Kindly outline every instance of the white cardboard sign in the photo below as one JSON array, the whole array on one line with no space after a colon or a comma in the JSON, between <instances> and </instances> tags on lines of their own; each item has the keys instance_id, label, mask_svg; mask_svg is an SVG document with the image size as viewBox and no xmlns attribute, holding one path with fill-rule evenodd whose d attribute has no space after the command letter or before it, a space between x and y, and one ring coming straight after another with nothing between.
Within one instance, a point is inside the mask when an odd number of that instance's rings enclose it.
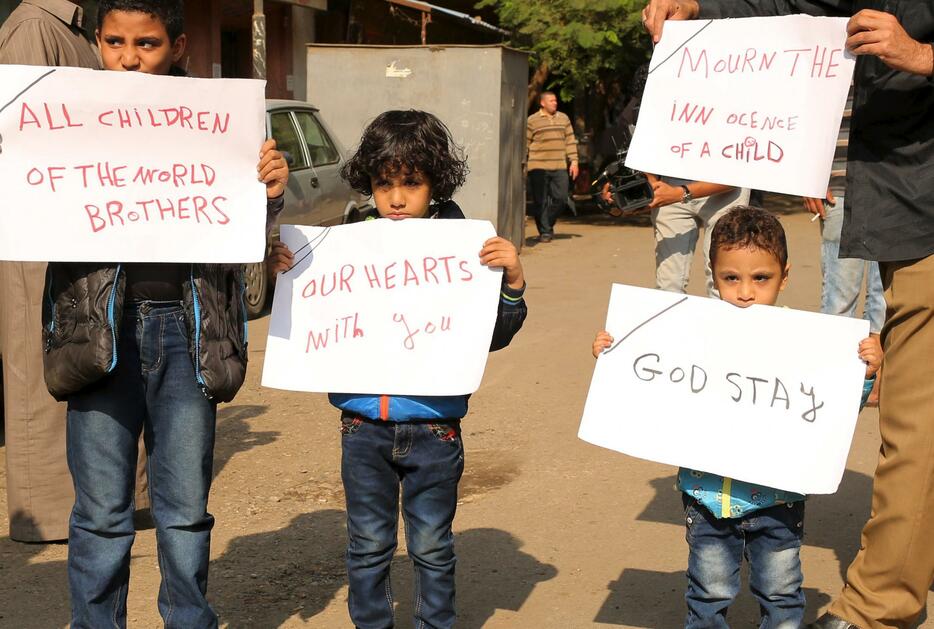
<instances>
[{"instance_id":1,"label":"white cardboard sign","mask_svg":"<svg viewBox=\"0 0 934 629\"><path fill-rule=\"evenodd\" d=\"M825 197L844 107L855 64L853 56L845 50L847 19L803 16L665 22L662 39L655 47L637 124L626 162L630 168L648 173L819 198Z\"/></svg>"},{"instance_id":2,"label":"white cardboard sign","mask_svg":"<svg viewBox=\"0 0 934 629\"><path fill-rule=\"evenodd\" d=\"M723 301L621 285L612 286L606 329L614 336L615 344L598 358L579 431L580 439L643 459L685 467L798 493L835 493L842 477L858 413L865 367L858 355L858 343L868 335L868 321L767 306L739 308Z\"/></svg>"},{"instance_id":3,"label":"white cardboard sign","mask_svg":"<svg viewBox=\"0 0 934 629\"><path fill-rule=\"evenodd\" d=\"M490 222L470 220L391 220L383 219L335 227L282 226L281 238L295 254L294 268L278 276L268 337L262 384L269 387L299 391L412 395L457 395L475 392L482 379L497 314L502 270L481 266L478 255L485 240L496 235Z\"/></svg>"},{"instance_id":4,"label":"white cardboard sign","mask_svg":"<svg viewBox=\"0 0 934 629\"><path fill-rule=\"evenodd\" d=\"M0 65L0 259L31 261L168 262L257 262L265 253L265 191L255 171L265 133L264 81L199 79L68 68Z\"/></svg>"}]
</instances>

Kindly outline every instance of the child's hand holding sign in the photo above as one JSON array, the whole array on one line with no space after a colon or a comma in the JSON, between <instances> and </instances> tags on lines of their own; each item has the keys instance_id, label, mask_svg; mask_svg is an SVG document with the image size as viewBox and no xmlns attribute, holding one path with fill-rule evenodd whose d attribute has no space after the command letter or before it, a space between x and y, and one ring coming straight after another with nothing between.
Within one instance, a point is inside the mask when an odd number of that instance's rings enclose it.
<instances>
[{"instance_id":1,"label":"child's hand holding sign","mask_svg":"<svg viewBox=\"0 0 934 629\"><path fill-rule=\"evenodd\" d=\"M523 269L515 246L508 240L501 237L495 237L486 241L479 255L482 264L491 267L503 267L506 283L511 289L521 289L525 284Z\"/></svg>"}]
</instances>

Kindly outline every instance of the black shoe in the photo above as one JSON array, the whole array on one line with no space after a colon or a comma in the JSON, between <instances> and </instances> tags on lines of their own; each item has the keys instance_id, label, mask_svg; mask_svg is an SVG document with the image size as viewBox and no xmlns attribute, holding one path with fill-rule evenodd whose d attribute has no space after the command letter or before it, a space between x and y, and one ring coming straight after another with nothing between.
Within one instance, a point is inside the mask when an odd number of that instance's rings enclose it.
<instances>
[{"instance_id":1,"label":"black shoe","mask_svg":"<svg viewBox=\"0 0 934 629\"><path fill-rule=\"evenodd\" d=\"M541 234L539 238L540 242L545 243L551 242L553 239L553 234L549 233L543 233L545 234Z\"/></svg>"},{"instance_id":2,"label":"black shoe","mask_svg":"<svg viewBox=\"0 0 934 629\"><path fill-rule=\"evenodd\" d=\"M806 625L805 629L859 629L859 627L829 613L825 613L813 623Z\"/></svg>"}]
</instances>

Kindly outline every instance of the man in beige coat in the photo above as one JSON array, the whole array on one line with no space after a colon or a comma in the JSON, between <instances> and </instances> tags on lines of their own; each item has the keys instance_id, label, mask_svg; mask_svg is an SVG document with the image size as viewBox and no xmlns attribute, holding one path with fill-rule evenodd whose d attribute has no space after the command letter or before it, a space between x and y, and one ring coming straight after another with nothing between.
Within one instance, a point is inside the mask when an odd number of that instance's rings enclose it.
<instances>
[{"instance_id":1,"label":"man in beige coat","mask_svg":"<svg viewBox=\"0 0 934 629\"><path fill-rule=\"evenodd\" d=\"M7 475L7 498L11 539L24 542L43 542L67 539L69 514L74 503L73 485L67 466L65 452L65 404L55 402L47 392L43 376L41 327L42 299L46 263L0 262L0 350L3 362L3 389ZM0 27L0 64L67 66L100 69L100 61L95 48L82 31L83 11L78 4L64 0L24 0ZM148 500L144 494L137 497L137 507L144 507L140 500Z\"/></svg>"}]
</instances>

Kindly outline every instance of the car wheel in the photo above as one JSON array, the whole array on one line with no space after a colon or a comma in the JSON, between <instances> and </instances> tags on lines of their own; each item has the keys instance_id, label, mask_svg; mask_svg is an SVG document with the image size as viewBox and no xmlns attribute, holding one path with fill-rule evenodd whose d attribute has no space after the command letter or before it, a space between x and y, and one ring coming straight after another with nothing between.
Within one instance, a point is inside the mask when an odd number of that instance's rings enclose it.
<instances>
[{"instance_id":1,"label":"car wheel","mask_svg":"<svg viewBox=\"0 0 934 629\"><path fill-rule=\"evenodd\" d=\"M245 292L244 299L248 318L253 319L258 317L264 312L267 301L269 283L264 262L259 263L253 263L244 265Z\"/></svg>"}]
</instances>

